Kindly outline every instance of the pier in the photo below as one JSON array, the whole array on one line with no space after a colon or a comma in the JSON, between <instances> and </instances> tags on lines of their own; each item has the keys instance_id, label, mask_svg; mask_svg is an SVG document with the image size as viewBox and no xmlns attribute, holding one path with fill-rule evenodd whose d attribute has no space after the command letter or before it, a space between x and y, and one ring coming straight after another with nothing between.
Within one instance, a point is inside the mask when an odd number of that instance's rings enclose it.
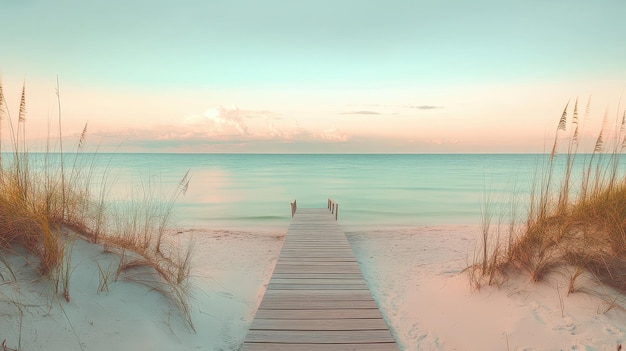
<instances>
[{"instance_id":1,"label":"pier","mask_svg":"<svg viewBox=\"0 0 626 351\"><path fill-rule=\"evenodd\" d=\"M298 208L295 200L291 205L293 217L274 271L264 296L242 347L242 351L277 350L351 350L376 351L399 350L367 286L345 234L337 222L338 204L329 198L327 209Z\"/></svg>"}]
</instances>

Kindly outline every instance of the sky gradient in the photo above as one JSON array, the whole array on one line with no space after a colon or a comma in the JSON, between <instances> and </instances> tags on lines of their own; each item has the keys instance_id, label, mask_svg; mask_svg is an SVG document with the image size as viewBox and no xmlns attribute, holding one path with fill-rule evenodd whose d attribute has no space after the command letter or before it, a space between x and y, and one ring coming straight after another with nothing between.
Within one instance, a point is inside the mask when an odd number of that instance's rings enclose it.
<instances>
[{"instance_id":1,"label":"sky gradient","mask_svg":"<svg viewBox=\"0 0 626 351\"><path fill-rule=\"evenodd\" d=\"M545 0L511 1L391 0L243 1L146 1L9 0L0 2L0 70L8 106L16 116L22 82L27 82L29 134L35 141L47 133L47 120L56 120L56 80L59 76L64 134L73 137L89 122L89 140L121 151L198 152L542 152L568 100L592 98L592 116L601 120L605 110L612 116L618 115L620 97L626 88L626 20L626 3L622 0L584 1Z\"/></svg>"}]
</instances>

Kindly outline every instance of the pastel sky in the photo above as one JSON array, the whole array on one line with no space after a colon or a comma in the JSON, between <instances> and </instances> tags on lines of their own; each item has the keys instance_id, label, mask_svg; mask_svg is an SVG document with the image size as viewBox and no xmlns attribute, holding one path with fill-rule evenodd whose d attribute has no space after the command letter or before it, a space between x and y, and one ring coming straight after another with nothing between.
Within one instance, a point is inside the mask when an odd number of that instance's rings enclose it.
<instances>
[{"instance_id":1,"label":"pastel sky","mask_svg":"<svg viewBox=\"0 0 626 351\"><path fill-rule=\"evenodd\" d=\"M619 105L621 94L626 91L626 0L314 0L195 0L179 1L129 0L88 1L80 0L1 0L0 5L0 71L11 117L16 118L22 82L27 82L28 132L33 146L57 125L56 78L60 80L63 132L69 139L79 134L87 121L89 140L108 150L147 152L544 152L567 100L592 98L592 115L599 120L606 111L615 117L626 103Z\"/></svg>"}]
</instances>

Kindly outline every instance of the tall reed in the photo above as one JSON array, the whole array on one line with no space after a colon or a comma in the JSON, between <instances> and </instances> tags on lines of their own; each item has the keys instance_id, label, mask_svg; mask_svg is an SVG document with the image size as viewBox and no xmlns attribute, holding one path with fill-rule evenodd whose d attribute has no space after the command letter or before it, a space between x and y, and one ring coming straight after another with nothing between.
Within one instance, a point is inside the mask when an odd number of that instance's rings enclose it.
<instances>
[{"instance_id":1,"label":"tall reed","mask_svg":"<svg viewBox=\"0 0 626 351\"><path fill-rule=\"evenodd\" d=\"M8 121L13 159L9 162L0 158L0 263L7 265L6 257L22 247L36 258L38 272L49 279L57 295L69 302L71 297L70 290L70 280L73 269L71 263L72 239L63 233L71 229L83 238L118 248L118 252L131 252L146 266L150 267L160 276L159 289L171 297L180 308L187 324L193 329L188 301L190 264L192 253L192 246L180 249L171 245L164 251L162 243L171 218L175 200L186 192L189 180L188 172L167 199L154 196L148 188L133 209L115 207L107 196L108 170L99 175L95 174L96 154L88 165L84 163L85 157L81 156L86 140L87 128L85 124L74 153L67 163L67 150L63 150L63 136L59 131L58 152L51 152L51 139L48 140L43 158L30 152L26 142L26 85L23 86L17 119L17 130L14 129L0 81L0 157L4 151L2 128L3 122ZM100 189L95 191L92 180L97 175L101 180ZM119 273L130 269L127 262L120 260ZM59 129L61 125L60 95L57 81L57 101L59 105ZM0 283L6 278L0 273Z\"/></svg>"},{"instance_id":2,"label":"tall reed","mask_svg":"<svg viewBox=\"0 0 626 351\"><path fill-rule=\"evenodd\" d=\"M579 153L583 126L579 116L579 103L576 99L570 119L570 105L566 105L557 126L551 152L547 154L543 168L539 169L530 196L528 210L523 228L517 232L511 224L504 241L498 230L493 230L488 222L483 221L483 226L480 253L470 267L473 286L503 281L512 275L526 272L533 281L539 281L560 268L573 267L568 292L576 291L576 280L584 272L591 274L597 281L626 293L626 206L626 175L622 166L622 152L626 144L626 111L618 111L613 129L609 128L608 112L604 114L601 129L596 135L591 151L586 154ZM587 120L590 108L588 102L584 120ZM561 146L563 137L567 143ZM483 213L484 219L490 214ZM570 129L569 135L563 135Z\"/></svg>"}]
</instances>

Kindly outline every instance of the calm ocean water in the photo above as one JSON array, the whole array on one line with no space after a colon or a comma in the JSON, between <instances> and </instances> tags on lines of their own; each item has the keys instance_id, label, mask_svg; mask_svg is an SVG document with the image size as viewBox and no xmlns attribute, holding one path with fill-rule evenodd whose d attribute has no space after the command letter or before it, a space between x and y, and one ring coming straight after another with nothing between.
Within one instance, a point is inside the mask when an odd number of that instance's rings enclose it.
<instances>
[{"instance_id":1,"label":"calm ocean water","mask_svg":"<svg viewBox=\"0 0 626 351\"><path fill-rule=\"evenodd\" d=\"M150 186L163 193L173 190L188 170L192 177L186 194L178 199L174 212L177 226L224 228L287 228L290 220L290 202L297 198L299 207L325 207L329 196L339 203L339 219L345 227L381 227L461 224L478 224L485 198L491 203L491 212L496 215L517 196L520 200L519 212L524 214L534 177L548 156L529 154L478 154L356 155L202 154L80 154L78 165L94 166L95 175L107 169L113 198ZM67 156L65 164L71 164L72 157Z\"/></svg>"},{"instance_id":2,"label":"calm ocean water","mask_svg":"<svg viewBox=\"0 0 626 351\"><path fill-rule=\"evenodd\" d=\"M99 164L108 164L110 173L115 179L116 194L145 183L147 179L152 179L164 189L173 189L186 172L190 170L191 180L187 193L179 198L175 211L177 223L183 226L207 227L286 228L290 220L290 202L297 198L299 207L325 207L329 196L340 204L339 220L346 226L399 226L479 223L482 204L487 196L496 208L510 200L512 192L523 196L528 194L537 167L545 156L535 155L337 155L178 154L101 154Z\"/></svg>"}]
</instances>

